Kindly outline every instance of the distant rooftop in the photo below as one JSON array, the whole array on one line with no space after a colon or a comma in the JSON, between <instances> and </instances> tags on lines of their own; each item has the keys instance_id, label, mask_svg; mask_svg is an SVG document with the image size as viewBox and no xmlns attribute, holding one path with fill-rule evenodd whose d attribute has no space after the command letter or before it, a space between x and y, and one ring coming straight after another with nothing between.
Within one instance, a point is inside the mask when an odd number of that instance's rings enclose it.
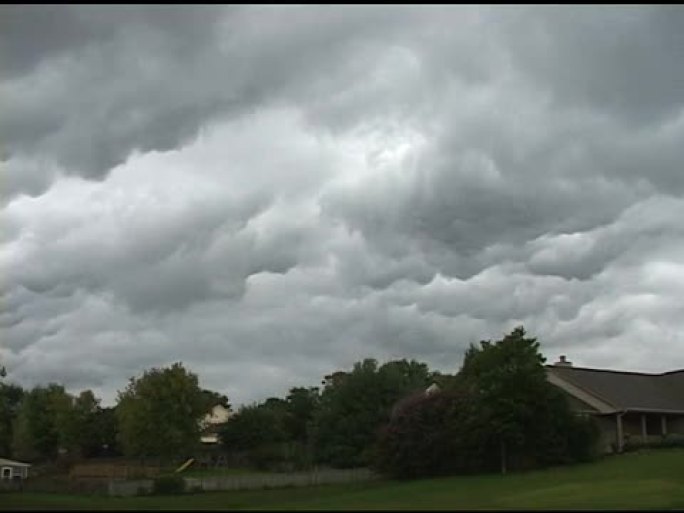
<instances>
[{"instance_id":1,"label":"distant rooftop","mask_svg":"<svg viewBox=\"0 0 684 513\"><path fill-rule=\"evenodd\" d=\"M684 411L684 369L677 370L661 373L649 373L602 369L575 367L563 358L562 364L546 365L548 371L615 407L618 410L631 410Z\"/></svg>"}]
</instances>

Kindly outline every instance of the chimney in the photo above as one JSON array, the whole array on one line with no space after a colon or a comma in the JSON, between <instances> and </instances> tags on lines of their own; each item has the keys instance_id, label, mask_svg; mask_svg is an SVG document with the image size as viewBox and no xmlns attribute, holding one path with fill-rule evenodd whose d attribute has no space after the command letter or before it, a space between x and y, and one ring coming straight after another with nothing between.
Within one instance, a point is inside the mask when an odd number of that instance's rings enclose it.
<instances>
[{"instance_id":1,"label":"chimney","mask_svg":"<svg viewBox=\"0 0 684 513\"><path fill-rule=\"evenodd\" d=\"M559 359L559 361L554 363L555 366L566 367L570 367L572 366L572 362L566 360L566 356L565 355L561 355Z\"/></svg>"}]
</instances>

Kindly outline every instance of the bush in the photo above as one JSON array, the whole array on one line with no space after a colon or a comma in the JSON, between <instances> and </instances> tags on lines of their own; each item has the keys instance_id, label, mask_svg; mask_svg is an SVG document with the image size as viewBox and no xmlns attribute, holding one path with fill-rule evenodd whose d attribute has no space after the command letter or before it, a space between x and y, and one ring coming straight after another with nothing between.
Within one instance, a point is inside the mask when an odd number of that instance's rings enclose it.
<instances>
[{"instance_id":1,"label":"bush","mask_svg":"<svg viewBox=\"0 0 684 513\"><path fill-rule=\"evenodd\" d=\"M675 448L680 447L684 448L684 435L672 434L668 434L659 439L648 439L645 441L639 437L635 437L627 440L623 447L624 452L631 452L643 449Z\"/></svg>"},{"instance_id":2,"label":"bush","mask_svg":"<svg viewBox=\"0 0 684 513\"><path fill-rule=\"evenodd\" d=\"M181 477L168 475L170 476L161 476L154 479L153 484L153 494L158 495L167 495L180 494L185 491L185 480Z\"/></svg>"},{"instance_id":3,"label":"bush","mask_svg":"<svg viewBox=\"0 0 684 513\"><path fill-rule=\"evenodd\" d=\"M491 409L472 387L461 386L430 396L419 394L402 401L388 425L381 431L374 456L374 469L396 478L412 478L451 474L485 473L500 470L502 466L502 455L501 437L490 421ZM506 467L509 471L534 469L551 465L590 461L598 455L599 430L593 418L577 417L570 409L564 397L549 388L544 390L548 395L530 404L520 424L520 437L507 440L505 445Z\"/></svg>"},{"instance_id":4,"label":"bush","mask_svg":"<svg viewBox=\"0 0 684 513\"><path fill-rule=\"evenodd\" d=\"M570 424L568 432L568 455L571 462L587 462L595 460L599 455L598 444L600 437L600 430L593 417L577 417Z\"/></svg>"},{"instance_id":5,"label":"bush","mask_svg":"<svg viewBox=\"0 0 684 513\"><path fill-rule=\"evenodd\" d=\"M482 448L483 444L473 439L483 431L473 424L474 417L471 411L468 397L465 392L446 391L431 396L417 395L404 402L386 427L381 430L374 454L373 469L396 478L412 478L453 473L464 473L484 468Z\"/></svg>"},{"instance_id":6,"label":"bush","mask_svg":"<svg viewBox=\"0 0 684 513\"><path fill-rule=\"evenodd\" d=\"M274 471L278 465L284 461L285 457L285 450L282 444L265 444L254 449L250 453L250 461L258 470L265 471Z\"/></svg>"}]
</instances>

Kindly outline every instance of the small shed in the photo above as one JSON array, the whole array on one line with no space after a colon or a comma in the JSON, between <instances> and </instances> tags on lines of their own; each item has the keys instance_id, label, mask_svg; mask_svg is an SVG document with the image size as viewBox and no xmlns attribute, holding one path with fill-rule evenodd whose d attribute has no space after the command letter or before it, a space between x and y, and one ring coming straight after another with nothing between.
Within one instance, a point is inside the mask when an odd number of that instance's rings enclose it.
<instances>
[{"instance_id":1,"label":"small shed","mask_svg":"<svg viewBox=\"0 0 684 513\"><path fill-rule=\"evenodd\" d=\"M0 458L0 479L4 480L25 479L28 477L28 470L31 465L27 463L10 460L8 459Z\"/></svg>"}]
</instances>

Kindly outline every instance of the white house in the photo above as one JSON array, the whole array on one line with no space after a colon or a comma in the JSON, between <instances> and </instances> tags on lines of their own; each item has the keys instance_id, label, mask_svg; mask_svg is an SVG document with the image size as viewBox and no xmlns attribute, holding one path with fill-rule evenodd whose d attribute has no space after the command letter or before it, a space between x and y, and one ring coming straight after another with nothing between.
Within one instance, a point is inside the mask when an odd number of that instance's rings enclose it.
<instances>
[{"instance_id":1,"label":"white house","mask_svg":"<svg viewBox=\"0 0 684 513\"><path fill-rule=\"evenodd\" d=\"M31 465L27 463L20 462L2 458L0 458L0 479L6 480L7 479L12 480L16 478L26 479L28 476L28 470Z\"/></svg>"},{"instance_id":2,"label":"white house","mask_svg":"<svg viewBox=\"0 0 684 513\"><path fill-rule=\"evenodd\" d=\"M212 410L202 419L202 429L201 442L208 444L216 444L219 440L218 433L220 426L227 422L232 413L229 409L219 404L212 408Z\"/></svg>"}]
</instances>

